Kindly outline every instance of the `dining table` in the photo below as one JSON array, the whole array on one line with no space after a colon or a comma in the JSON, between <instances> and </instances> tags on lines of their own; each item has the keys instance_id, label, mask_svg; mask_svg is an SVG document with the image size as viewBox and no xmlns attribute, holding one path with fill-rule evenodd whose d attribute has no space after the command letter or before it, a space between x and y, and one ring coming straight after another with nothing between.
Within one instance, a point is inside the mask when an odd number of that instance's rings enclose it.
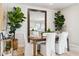
<instances>
[{"instance_id":1,"label":"dining table","mask_svg":"<svg viewBox=\"0 0 79 59\"><path fill-rule=\"evenodd\" d=\"M33 46L33 56L37 56L36 52L37 52L36 48L38 47L36 46L38 42L46 41L46 36L29 36L29 38L32 42ZM67 51L71 50L69 48L69 39L67 37ZM58 42L59 37L56 37L55 43L56 42Z\"/></svg>"},{"instance_id":2,"label":"dining table","mask_svg":"<svg viewBox=\"0 0 79 59\"><path fill-rule=\"evenodd\" d=\"M33 44L33 56L36 56L36 51L37 53L36 49L37 47L36 46L38 42L46 41L46 37L40 37L42 36L38 37L29 36L29 37Z\"/></svg>"}]
</instances>

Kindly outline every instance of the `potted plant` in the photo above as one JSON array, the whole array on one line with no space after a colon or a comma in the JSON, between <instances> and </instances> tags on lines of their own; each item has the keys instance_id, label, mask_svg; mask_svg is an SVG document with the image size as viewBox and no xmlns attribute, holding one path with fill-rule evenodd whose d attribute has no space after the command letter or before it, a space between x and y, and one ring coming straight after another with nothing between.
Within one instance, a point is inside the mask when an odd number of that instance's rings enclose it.
<instances>
[{"instance_id":1,"label":"potted plant","mask_svg":"<svg viewBox=\"0 0 79 59\"><path fill-rule=\"evenodd\" d=\"M9 34L10 32L11 36L13 34L12 38L13 36L13 40L15 40L15 34L16 30L20 28L22 25L21 25L24 20L26 17L25 17L23 12L22 12L20 7L12 7L14 8L10 11L8 11L8 24L10 28Z\"/></svg>"},{"instance_id":2,"label":"potted plant","mask_svg":"<svg viewBox=\"0 0 79 59\"><path fill-rule=\"evenodd\" d=\"M23 12L22 12L20 7L13 7L13 10L8 12L8 21L9 19L8 24L10 26L10 30L9 33L12 34L13 34L14 39L15 37L15 31L22 26L21 23L23 22L26 17L25 17Z\"/></svg>"},{"instance_id":3,"label":"potted plant","mask_svg":"<svg viewBox=\"0 0 79 59\"><path fill-rule=\"evenodd\" d=\"M51 30L52 29L48 28L47 32L51 32Z\"/></svg>"},{"instance_id":4,"label":"potted plant","mask_svg":"<svg viewBox=\"0 0 79 59\"><path fill-rule=\"evenodd\" d=\"M34 31L34 29L31 30Z\"/></svg>"},{"instance_id":5,"label":"potted plant","mask_svg":"<svg viewBox=\"0 0 79 59\"><path fill-rule=\"evenodd\" d=\"M55 14L55 19L54 17L55 22L54 20L55 26L55 31L57 31L61 32L62 31L65 20L64 15L61 14L61 11L57 11Z\"/></svg>"},{"instance_id":6,"label":"potted plant","mask_svg":"<svg viewBox=\"0 0 79 59\"><path fill-rule=\"evenodd\" d=\"M32 35L34 35L35 31L34 29L30 30L32 31Z\"/></svg>"},{"instance_id":7,"label":"potted plant","mask_svg":"<svg viewBox=\"0 0 79 59\"><path fill-rule=\"evenodd\" d=\"M41 35L43 36L47 36L48 33L50 33L54 32L50 30L52 29L48 28L46 32L42 32Z\"/></svg>"}]
</instances>

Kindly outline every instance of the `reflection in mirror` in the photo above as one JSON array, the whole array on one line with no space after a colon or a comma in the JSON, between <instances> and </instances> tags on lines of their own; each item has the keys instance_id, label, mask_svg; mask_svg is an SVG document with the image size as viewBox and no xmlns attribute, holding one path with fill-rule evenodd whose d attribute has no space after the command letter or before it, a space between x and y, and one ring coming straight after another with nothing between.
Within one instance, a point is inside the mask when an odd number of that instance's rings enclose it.
<instances>
[{"instance_id":1,"label":"reflection in mirror","mask_svg":"<svg viewBox=\"0 0 79 59\"><path fill-rule=\"evenodd\" d=\"M31 11L30 14L30 35L36 36L40 36L41 32L44 32L45 30L45 24L44 26L45 22L44 17L45 13L33 11Z\"/></svg>"},{"instance_id":2,"label":"reflection in mirror","mask_svg":"<svg viewBox=\"0 0 79 59\"><path fill-rule=\"evenodd\" d=\"M28 20L29 21L28 24L29 25L28 28L28 36L35 36L36 37L41 36L41 33L46 31L46 11L39 10L33 9L29 9L28 12L29 12L28 17L29 17Z\"/></svg>"}]
</instances>

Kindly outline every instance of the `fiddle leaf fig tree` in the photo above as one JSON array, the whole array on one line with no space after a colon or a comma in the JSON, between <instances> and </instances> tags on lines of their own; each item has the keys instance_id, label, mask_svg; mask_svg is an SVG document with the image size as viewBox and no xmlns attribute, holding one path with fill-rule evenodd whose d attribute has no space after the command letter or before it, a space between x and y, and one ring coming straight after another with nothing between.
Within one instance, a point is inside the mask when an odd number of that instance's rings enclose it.
<instances>
[{"instance_id":1,"label":"fiddle leaf fig tree","mask_svg":"<svg viewBox=\"0 0 79 59\"><path fill-rule=\"evenodd\" d=\"M55 30L57 31L61 31L63 27L64 23L65 20L64 15L61 14L61 11L57 11L59 12L55 13L55 16L54 20L55 18L54 24L55 22Z\"/></svg>"},{"instance_id":2,"label":"fiddle leaf fig tree","mask_svg":"<svg viewBox=\"0 0 79 59\"><path fill-rule=\"evenodd\" d=\"M20 7L12 7L14 8L10 11L8 11L8 21L9 19L8 24L10 28L10 29L9 33L12 34L13 34L14 39L15 37L15 31L21 27L23 25L21 25L24 20L26 17L25 17L23 12L22 12Z\"/></svg>"}]
</instances>

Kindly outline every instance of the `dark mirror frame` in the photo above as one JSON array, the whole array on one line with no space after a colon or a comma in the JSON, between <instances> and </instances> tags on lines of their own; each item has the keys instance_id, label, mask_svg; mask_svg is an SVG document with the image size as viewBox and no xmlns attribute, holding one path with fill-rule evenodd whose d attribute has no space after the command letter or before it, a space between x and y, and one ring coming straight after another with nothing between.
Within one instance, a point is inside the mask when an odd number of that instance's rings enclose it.
<instances>
[{"instance_id":1,"label":"dark mirror frame","mask_svg":"<svg viewBox=\"0 0 79 59\"><path fill-rule=\"evenodd\" d=\"M30 42L29 35L30 37L30 11L35 11L38 12L36 11L40 12L45 13L45 17L44 15L45 19L45 32L47 29L47 11L43 10L33 9L28 8L27 14L28 22L27 20L28 24L27 30L28 34L28 42Z\"/></svg>"}]
</instances>

